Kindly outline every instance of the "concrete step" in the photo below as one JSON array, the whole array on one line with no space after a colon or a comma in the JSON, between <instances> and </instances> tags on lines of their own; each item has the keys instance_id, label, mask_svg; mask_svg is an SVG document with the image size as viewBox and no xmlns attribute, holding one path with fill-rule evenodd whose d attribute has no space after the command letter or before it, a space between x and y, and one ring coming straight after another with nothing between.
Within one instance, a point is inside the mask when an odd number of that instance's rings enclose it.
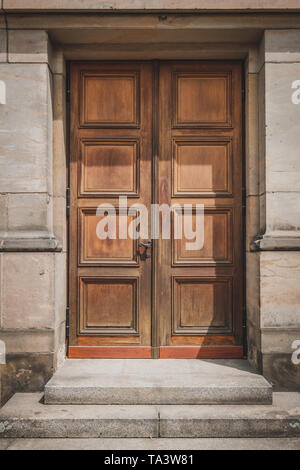
<instances>
[{"instance_id":1,"label":"concrete step","mask_svg":"<svg viewBox=\"0 0 300 470\"><path fill-rule=\"evenodd\" d=\"M82 439L78 438L70 439L41 438L15 439L0 439L0 450L29 450L33 451L40 450L103 450L124 450L128 452L130 450L155 450L159 451L164 450L181 450L185 451L190 450L281 450L300 450L300 438L294 438L289 437L285 438L198 438L194 439L184 438L151 438L96 438Z\"/></svg>"},{"instance_id":2,"label":"concrete step","mask_svg":"<svg viewBox=\"0 0 300 470\"><path fill-rule=\"evenodd\" d=\"M58 370L45 387L45 404L105 404L109 405L154 404L249 404L272 404L272 388L265 378L257 373L245 360L227 360L139 359L135 360L131 359L68 359Z\"/></svg>"},{"instance_id":3,"label":"concrete step","mask_svg":"<svg viewBox=\"0 0 300 470\"><path fill-rule=\"evenodd\" d=\"M42 401L43 395L39 393L27 394L17 394L9 400L0 412L0 437L5 438L138 438L148 437L183 438L200 438L293 437L300 437L300 393L274 393L274 405L119 405L44 405Z\"/></svg>"}]
</instances>

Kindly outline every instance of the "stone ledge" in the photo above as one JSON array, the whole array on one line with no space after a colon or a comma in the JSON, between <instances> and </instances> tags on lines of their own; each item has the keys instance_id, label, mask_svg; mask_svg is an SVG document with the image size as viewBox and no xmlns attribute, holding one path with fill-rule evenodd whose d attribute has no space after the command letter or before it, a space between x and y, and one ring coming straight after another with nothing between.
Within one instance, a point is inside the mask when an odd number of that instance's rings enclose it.
<instances>
[{"instance_id":1,"label":"stone ledge","mask_svg":"<svg viewBox=\"0 0 300 470\"><path fill-rule=\"evenodd\" d=\"M50 236L43 238L4 238L0 239L0 252L62 252L62 245L60 241L55 237Z\"/></svg>"},{"instance_id":2,"label":"stone ledge","mask_svg":"<svg viewBox=\"0 0 300 470\"><path fill-rule=\"evenodd\" d=\"M47 329L0 329L0 338L5 344L6 354L15 354L53 353L55 352L55 335L58 331L54 328L52 329Z\"/></svg>"},{"instance_id":3,"label":"stone ledge","mask_svg":"<svg viewBox=\"0 0 300 470\"><path fill-rule=\"evenodd\" d=\"M217 360L208 362L197 359L161 359L157 360L137 359L67 359L54 375L45 388L45 403L52 405L56 404L91 405L132 405L177 404L181 405L194 404L268 404L272 403L272 389L269 383L243 360ZM182 372L178 378L178 369Z\"/></svg>"},{"instance_id":4,"label":"stone ledge","mask_svg":"<svg viewBox=\"0 0 300 470\"><path fill-rule=\"evenodd\" d=\"M42 403L42 393L31 393L21 394L17 393L3 408L0 412L0 434L2 438L93 438L148 437L192 438L203 437L227 437L300 437L300 398L299 393L285 393L274 394L274 405L220 405L216 406L206 405L126 405L46 405Z\"/></svg>"},{"instance_id":5,"label":"stone ledge","mask_svg":"<svg viewBox=\"0 0 300 470\"><path fill-rule=\"evenodd\" d=\"M201 10L206 11L230 11L234 10L241 11L291 11L295 11L299 10L299 4L298 0L289 0L289 4L284 0L278 0L274 6L274 1L270 0L224 0L221 2L215 2L211 5L205 0L185 0L184 7L182 0L165 0L163 4L158 0L138 0L132 1L108 0L87 0L84 2L81 0L39 0L39 3L35 0L3 0L3 11L81 11L115 11L142 10L146 11L157 10L176 10L181 11L192 10L197 11Z\"/></svg>"},{"instance_id":6,"label":"stone ledge","mask_svg":"<svg viewBox=\"0 0 300 470\"><path fill-rule=\"evenodd\" d=\"M250 244L250 251L254 252L257 251L300 251L300 237L267 237L255 237Z\"/></svg>"}]
</instances>

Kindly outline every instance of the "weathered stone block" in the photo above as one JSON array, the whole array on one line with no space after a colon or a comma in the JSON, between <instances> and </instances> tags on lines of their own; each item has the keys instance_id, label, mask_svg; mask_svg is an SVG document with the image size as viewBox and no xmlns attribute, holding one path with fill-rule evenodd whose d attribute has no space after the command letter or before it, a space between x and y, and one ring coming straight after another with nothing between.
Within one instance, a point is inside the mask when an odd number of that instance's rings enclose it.
<instances>
[{"instance_id":1,"label":"weathered stone block","mask_svg":"<svg viewBox=\"0 0 300 470\"><path fill-rule=\"evenodd\" d=\"M282 391L289 390L300 391L300 369L299 364L295 365L291 360L291 354L275 353L268 354L263 354L263 374L267 379L274 387L275 390Z\"/></svg>"},{"instance_id":2,"label":"weathered stone block","mask_svg":"<svg viewBox=\"0 0 300 470\"><path fill-rule=\"evenodd\" d=\"M0 156L0 192L9 192L13 193L20 192L51 192L50 182L52 177L49 160L52 156L52 121L49 127L49 106L51 111L51 97L49 71L47 64L0 64L0 77L6 83L7 104L3 106L0 118L1 151Z\"/></svg>"},{"instance_id":3,"label":"weathered stone block","mask_svg":"<svg viewBox=\"0 0 300 470\"><path fill-rule=\"evenodd\" d=\"M55 319L54 290L54 254L44 253L3 253L3 277L2 324L2 328L9 329L53 328Z\"/></svg>"},{"instance_id":4,"label":"weathered stone block","mask_svg":"<svg viewBox=\"0 0 300 470\"><path fill-rule=\"evenodd\" d=\"M48 63L49 57L49 44L47 32L42 30L8 30L8 61L12 63L19 63L23 62L32 63L36 62L39 63Z\"/></svg>"},{"instance_id":5,"label":"weathered stone block","mask_svg":"<svg viewBox=\"0 0 300 470\"><path fill-rule=\"evenodd\" d=\"M265 38L265 51L264 58L265 62L276 62L280 63L285 62L300 62L300 29L283 29L281 30L266 30L264 34Z\"/></svg>"},{"instance_id":6,"label":"weathered stone block","mask_svg":"<svg viewBox=\"0 0 300 470\"><path fill-rule=\"evenodd\" d=\"M260 257L261 283L261 327L274 327L278 326L285 327L295 327L299 326L300 284L300 252L261 252Z\"/></svg>"},{"instance_id":7,"label":"weathered stone block","mask_svg":"<svg viewBox=\"0 0 300 470\"><path fill-rule=\"evenodd\" d=\"M49 230L49 217L48 213L50 198L48 194L43 194L40 193L36 194L8 194L8 231L33 231L41 232L43 231L47 233Z\"/></svg>"},{"instance_id":8,"label":"weathered stone block","mask_svg":"<svg viewBox=\"0 0 300 470\"><path fill-rule=\"evenodd\" d=\"M42 353L28 354L21 353L23 354L8 354L6 358L6 365L1 367L1 384L2 388L1 399L3 404L15 393L18 391L30 392L35 391L43 391L44 386L53 374L53 354L40 354Z\"/></svg>"},{"instance_id":9,"label":"weathered stone block","mask_svg":"<svg viewBox=\"0 0 300 470\"><path fill-rule=\"evenodd\" d=\"M300 78L300 63L296 63L292 64L288 63L272 64L267 63L265 66L265 110L266 119L265 140L266 191L291 191L300 191L300 159L299 130L298 123L300 119L300 106L292 103L292 95L296 90L292 88L292 84Z\"/></svg>"},{"instance_id":10,"label":"weathered stone block","mask_svg":"<svg viewBox=\"0 0 300 470\"><path fill-rule=\"evenodd\" d=\"M295 350L296 349L292 347L295 341L299 341L299 349L300 347L300 327L293 329L288 329L284 330L283 328L264 328L261 333L262 347L262 352L265 354L288 354L292 355Z\"/></svg>"},{"instance_id":11,"label":"weathered stone block","mask_svg":"<svg viewBox=\"0 0 300 470\"><path fill-rule=\"evenodd\" d=\"M5 341L6 351L7 354L20 353L54 353L54 331L49 329L50 330L0 330L0 340Z\"/></svg>"},{"instance_id":12,"label":"weathered stone block","mask_svg":"<svg viewBox=\"0 0 300 470\"><path fill-rule=\"evenodd\" d=\"M293 187L291 182L290 192L274 192L266 194L266 203L267 225L267 232L276 231L295 231L295 236L299 236L300 224L300 192L296 192L292 191Z\"/></svg>"}]
</instances>

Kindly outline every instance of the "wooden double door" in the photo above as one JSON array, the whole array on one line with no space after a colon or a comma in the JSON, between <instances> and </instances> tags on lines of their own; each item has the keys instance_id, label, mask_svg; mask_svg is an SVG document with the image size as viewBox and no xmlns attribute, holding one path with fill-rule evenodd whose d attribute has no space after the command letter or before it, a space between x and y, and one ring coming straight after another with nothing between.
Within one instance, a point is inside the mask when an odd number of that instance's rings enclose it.
<instances>
[{"instance_id":1,"label":"wooden double door","mask_svg":"<svg viewBox=\"0 0 300 470\"><path fill-rule=\"evenodd\" d=\"M160 61L141 62L73 62L70 67L71 94L70 107L70 165L69 284L70 320L69 357L122 358L229 358L242 357L243 267L242 165L242 65L237 62ZM189 207L192 229L196 223L196 204L204 208L204 245L192 250L187 248L190 241L183 230L182 238L175 236L175 226L183 216L180 209L170 210L170 236L151 237L151 205ZM135 227L137 233L145 219L136 222L141 204L148 209L148 235L128 236L126 230ZM98 232L112 213L115 225L106 224L107 238ZM126 211L125 204L132 209Z\"/></svg>"}]
</instances>

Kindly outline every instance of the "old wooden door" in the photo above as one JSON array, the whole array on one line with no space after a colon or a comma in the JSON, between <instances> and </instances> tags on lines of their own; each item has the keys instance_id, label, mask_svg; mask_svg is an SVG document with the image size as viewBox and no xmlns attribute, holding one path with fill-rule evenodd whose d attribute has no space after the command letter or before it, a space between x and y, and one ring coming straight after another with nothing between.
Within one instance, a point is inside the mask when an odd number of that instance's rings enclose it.
<instances>
[{"instance_id":1,"label":"old wooden door","mask_svg":"<svg viewBox=\"0 0 300 470\"><path fill-rule=\"evenodd\" d=\"M182 239L161 240L159 249L157 306L160 336L160 357L242 357L242 305L243 289L242 224L242 149L241 142L242 120L241 79L241 65L232 63L171 62L160 65L159 174L159 202L170 204L193 204L191 217L195 218L195 204L204 204L204 245L202 249L188 250L184 232ZM174 210L173 223L182 215Z\"/></svg>"},{"instance_id":2,"label":"old wooden door","mask_svg":"<svg viewBox=\"0 0 300 470\"><path fill-rule=\"evenodd\" d=\"M119 196L127 197L128 205L142 203L150 210L151 198L152 133L152 65L148 63L72 63L70 72L71 82L71 112L70 185L71 189L70 206L70 323L69 356L74 357L151 357L151 259L142 260L138 253L138 240L120 237L118 231L115 238L100 239L96 230L102 217L97 215L97 207L101 205L116 208L117 229L121 218L126 219L126 225L131 223L135 216L127 217L119 206Z\"/></svg>"},{"instance_id":3,"label":"old wooden door","mask_svg":"<svg viewBox=\"0 0 300 470\"><path fill-rule=\"evenodd\" d=\"M225 62L165 62L75 63L71 64L71 152L70 175L71 197L70 226L70 324L69 355L73 357L205 357L209 358L242 357L243 263L242 174L242 131L241 64ZM148 240L121 239L118 232L116 239L100 240L96 235L98 222L102 217L95 213L99 204L116 207L116 218L124 217L129 225L133 216L124 215L118 201L118 196L127 196L128 206L140 202L150 210L151 203L191 207L190 216L195 226L196 205L204 205L204 246L188 251L184 230L182 239L174 239L174 224L184 223L181 211L171 210L170 238L153 240L149 258L142 257L144 250L137 245Z\"/></svg>"}]
</instances>

